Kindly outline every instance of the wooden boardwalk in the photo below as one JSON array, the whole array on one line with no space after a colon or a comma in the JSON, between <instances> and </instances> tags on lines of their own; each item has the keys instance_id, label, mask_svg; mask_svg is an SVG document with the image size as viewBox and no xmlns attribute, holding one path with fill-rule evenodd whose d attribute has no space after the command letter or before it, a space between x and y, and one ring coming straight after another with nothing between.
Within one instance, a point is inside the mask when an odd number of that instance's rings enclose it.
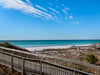
<instances>
[{"instance_id":1,"label":"wooden boardwalk","mask_svg":"<svg viewBox=\"0 0 100 75\"><path fill-rule=\"evenodd\" d=\"M22 56L25 55L29 55L27 54L36 56L40 57L53 58L59 59L58 58L54 57L47 56L43 55L37 55L30 53L17 50L7 48L1 47L0 48L0 64L4 65L12 69L13 71L13 69L17 71L21 72L22 75L100 75L99 72L100 72L100 68L94 65L86 64L85 63L83 64L82 62L83 66L84 64L89 66L93 68L99 68L95 71L97 72L98 69L98 73L90 73L78 70L79 69L75 69L73 68L67 67L53 63L43 60L39 59L34 59L27 57L29 58ZM61 59L63 60L67 62L81 63L77 61L78 62L69 60L65 59L67 60ZM19 55L15 53L20 53L18 54L22 53L22 55ZM59 58L60 59L62 58Z\"/></svg>"}]
</instances>

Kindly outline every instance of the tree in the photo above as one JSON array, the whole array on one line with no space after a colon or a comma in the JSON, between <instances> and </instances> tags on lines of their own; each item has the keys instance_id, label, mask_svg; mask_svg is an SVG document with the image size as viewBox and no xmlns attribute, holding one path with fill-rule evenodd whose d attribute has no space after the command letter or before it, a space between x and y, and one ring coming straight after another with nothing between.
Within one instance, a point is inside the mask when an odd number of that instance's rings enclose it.
<instances>
[{"instance_id":1,"label":"tree","mask_svg":"<svg viewBox=\"0 0 100 75\"><path fill-rule=\"evenodd\" d=\"M92 54L87 54L85 59L87 59L85 60L92 64L96 64L98 61L97 57L96 57Z\"/></svg>"}]
</instances>

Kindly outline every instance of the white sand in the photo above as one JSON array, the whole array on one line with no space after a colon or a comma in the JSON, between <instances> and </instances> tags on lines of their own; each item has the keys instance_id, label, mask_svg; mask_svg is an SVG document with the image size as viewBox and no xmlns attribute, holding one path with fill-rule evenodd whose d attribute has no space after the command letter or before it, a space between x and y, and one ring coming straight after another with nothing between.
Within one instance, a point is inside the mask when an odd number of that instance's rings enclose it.
<instances>
[{"instance_id":1,"label":"white sand","mask_svg":"<svg viewBox=\"0 0 100 75\"><path fill-rule=\"evenodd\" d=\"M51 46L39 47L35 47L25 48L28 49L30 51L40 50L47 49L56 49L69 48L73 46L73 45L65 45L63 46ZM83 45L74 45L76 46L89 46L91 44L85 44Z\"/></svg>"}]
</instances>

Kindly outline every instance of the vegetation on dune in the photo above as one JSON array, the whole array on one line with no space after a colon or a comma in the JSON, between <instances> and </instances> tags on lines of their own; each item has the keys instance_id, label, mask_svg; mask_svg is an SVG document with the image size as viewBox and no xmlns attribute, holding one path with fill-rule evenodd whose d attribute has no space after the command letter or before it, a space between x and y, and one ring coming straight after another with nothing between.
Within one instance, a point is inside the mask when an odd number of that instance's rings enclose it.
<instances>
[{"instance_id":1,"label":"vegetation on dune","mask_svg":"<svg viewBox=\"0 0 100 75\"><path fill-rule=\"evenodd\" d=\"M100 51L100 47L96 48L96 49Z\"/></svg>"},{"instance_id":2,"label":"vegetation on dune","mask_svg":"<svg viewBox=\"0 0 100 75\"><path fill-rule=\"evenodd\" d=\"M0 43L0 46L8 48L20 50L29 52L27 49L21 48L11 44L7 42L3 42L5 43Z\"/></svg>"},{"instance_id":3,"label":"vegetation on dune","mask_svg":"<svg viewBox=\"0 0 100 75\"><path fill-rule=\"evenodd\" d=\"M99 61L97 57L92 54L87 54L85 58L87 62L92 63L90 64L95 64Z\"/></svg>"},{"instance_id":4,"label":"vegetation on dune","mask_svg":"<svg viewBox=\"0 0 100 75\"><path fill-rule=\"evenodd\" d=\"M2 43L3 48L4 47L11 48L13 47L7 42L6 42Z\"/></svg>"}]
</instances>

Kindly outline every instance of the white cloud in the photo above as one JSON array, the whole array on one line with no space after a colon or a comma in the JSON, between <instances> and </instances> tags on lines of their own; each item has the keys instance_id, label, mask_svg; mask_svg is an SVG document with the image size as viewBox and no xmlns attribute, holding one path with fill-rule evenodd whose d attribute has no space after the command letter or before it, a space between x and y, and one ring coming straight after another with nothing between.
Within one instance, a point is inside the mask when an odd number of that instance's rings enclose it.
<instances>
[{"instance_id":1,"label":"white cloud","mask_svg":"<svg viewBox=\"0 0 100 75\"><path fill-rule=\"evenodd\" d=\"M49 9L58 14L60 13L60 12L50 7L49 8Z\"/></svg>"},{"instance_id":2,"label":"white cloud","mask_svg":"<svg viewBox=\"0 0 100 75\"><path fill-rule=\"evenodd\" d=\"M40 10L35 8L29 4L24 2L25 1L19 0L0 0L0 6L1 6L5 8L11 9L15 9L26 13L39 16L43 17L47 19L53 19L53 16L52 15ZM30 1L28 0L27 0L28 2Z\"/></svg>"},{"instance_id":3,"label":"white cloud","mask_svg":"<svg viewBox=\"0 0 100 75\"><path fill-rule=\"evenodd\" d=\"M70 11L70 8L65 8L65 10Z\"/></svg>"},{"instance_id":4,"label":"white cloud","mask_svg":"<svg viewBox=\"0 0 100 75\"><path fill-rule=\"evenodd\" d=\"M77 24L77 25L81 23L78 21L76 21L71 23L76 24Z\"/></svg>"},{"instance_id":5,"label":"white cloud","mask_svg":"<svg viewBox=\"0 0 100 75\"><path fill-rule=\"evenodd\" d=\"M30 0L26 0L27 3L31 3Z\"/></svg>"},{"instance_id":6,"label":"white cloud","mask_svg":"<svg viewBox=\"0 0 100 75\"><path fill-rule=\"evenodd\" d=\"M26 0L26 2L30 5L31 5L33 4L29 1L31 0Z\"/></svg>"},{"instance_id":7,"label":"white cloud","mask_svg":"<svg viewBox=\"0 0 100 75\"><path fill-rule=\"evenodd\" d=\"M70 8L66 8L62 9L62 13L63 12L66 14L69 10L70 12Z\"/></svg>"},{"instance_id":8,"label":"white cloud","mask_svg":"<svg viewBox=\"0 0 100 75\"><path fill-rule=\"evenodd\" d=\"M70 18L72 21L73 17L74 16L69 16L69 20Z\"/></svg>"},{"instance_id":9,"label":"white cloud","mask_svg":"<svg viewBox=\"0 0 100 75\"><path fill-rule=\"evenodd\" d=\"M66 13L68 12L64 9L63 8L62 12Z\"/></svg>"},{"instance_id":10,"label":"white cloud","mask_svg":"<svg viewBox=\"0 0 100 75\"><path fill-rule=\"evenodd\" d=\"M62 4L62 6L64 7L60 8L61 5L59 4L55 6L56 5L52 3L48 3L47 1L48 6L47 9L39 5L31 5L33 4L29 1L31 0L22 1L24 0L0 0L0 6L4 7L5 8L17 10L25 13L39 18L52 19L52 20L57 19L61 19L59 18L74 20L75 19L71 14L69 11L71 11L70 8L64 6L66 5ZM79 24L79 22L75 22L75 24ZM54 0L57 1L59 0Z\"/></svg>"},{"instance_id":11,"label":"white cloud","mask_svg":"<svg viewBox=\"0 0 100 75\"><path fill-rule=\"evenodd\" d=\"M48 10L38 5L36 5L36 7L42 10L47 11L48 11Z\"/></svg>"}]
</instances>

